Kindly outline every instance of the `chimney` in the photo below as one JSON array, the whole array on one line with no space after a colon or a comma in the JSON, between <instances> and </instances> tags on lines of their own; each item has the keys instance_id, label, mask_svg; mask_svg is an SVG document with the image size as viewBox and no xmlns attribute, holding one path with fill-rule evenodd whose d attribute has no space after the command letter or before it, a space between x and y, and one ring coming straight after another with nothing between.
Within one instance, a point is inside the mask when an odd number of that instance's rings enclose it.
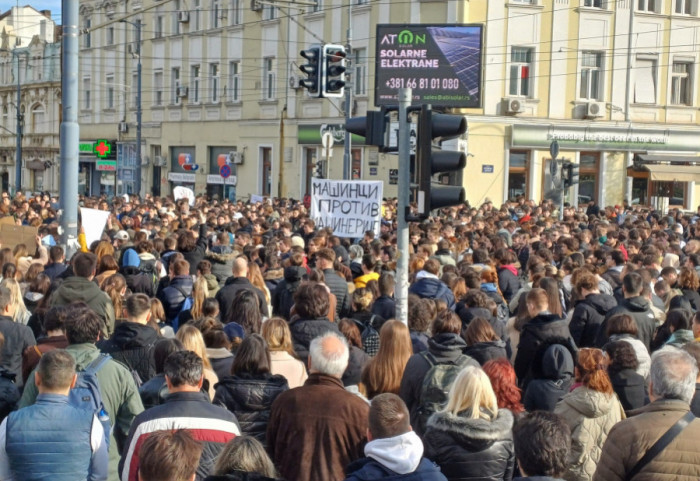
<instances>
[{"instance_id":1,"label":"chimney","mask_svg":"<svg viewBox=\"0 0 700 481\"><path fill-rule=\"evenodd\" d=\"M46 17L46 18L51 19L51 10L41 10L40 13Z\"/></svg>"}]
</instances>

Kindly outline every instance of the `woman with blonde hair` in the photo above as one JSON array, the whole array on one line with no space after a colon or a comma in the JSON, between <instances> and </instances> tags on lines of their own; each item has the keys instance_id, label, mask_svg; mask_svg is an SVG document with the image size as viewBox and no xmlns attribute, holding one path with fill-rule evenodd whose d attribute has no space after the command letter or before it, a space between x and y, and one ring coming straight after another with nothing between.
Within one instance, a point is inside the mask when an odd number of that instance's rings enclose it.
<instances>
[{"instance_id":1,"label":"woman with blonde hair","mask_svg":"<svg viewBox=\"0 0 700 481\"><path fill-rule=\"evenodd\" d=\"M201 331L192 325L188 324L180 327L176 334L176 338L182 343L186 350L196 353L203 360L205 387L210 399L214 399L215 391L214 386L219 382L218 378L212 367L211 363L208 357L203 337Z\"/></svg>"},{"instance_id":2,"label":"woman with blonde hair","mask_svg":"<svg viewBox=\"0 0 700 481\"><path fill-rule=\"evenodd\" d=\"M365 287L363 288L357 288L352 294L352 313L351 318L356 322L361 333L365 333L363 340L363 348L368 355L373 356L377 354L379 347L380 339L376 331L384 324L385 319L378 315L372 313L371 308L374 301L374 297L372 291Z\"/></svg>"},{"instance_id":3,"label":"woman with blonde hair","mask_svg":"<svg viewBox=\"0 0 700 481\"><path fill-rule=\"evenodd\" d=\"M14 306L14 313L12 319L14 322L27 325L32 313L27 309L23 300L20 284L17 280L9 278L6 279L3 279L0 285L9 289L11 296L10 301L10 305Z\"/></svg>"},{"instance_id":4,"label":"woman with blonde hair","mask_svg":"<svg viewBox=\"0 0 700 481\"><path fill-rule=\"evenodd\" d=\"M106 279L103 284L102 289L109 297L114 308L115 318L115 322L123 321L125 319L124 310L124 301L127 290L126 279L120 274L114 274ZM112 326L109 335L113 330L115 326Z\"/></svg>"},{"instance_id":5,"label":"woman with blonde hair","mask_svg":"<svg viewBox=\"0 0 700 481\"><path fill-rule=\"evenodd\" d=\"M114 252L115 254L114 247L107 241L100 241L95 248L94 254L96 255L97 259L98 266L103 257L107 255L114 257Z\"/></svg>"},{"instance_id":6,"label":"woman with blonde hair","mask_svg":"<svg viewBox=\"0 0 700 481\"><path fill-rule=\"evenodd\" d=\"M586 481L592 479L601 456L603 446L612 427L625 418L624 409L614 392L607 370L609 362L608 356L601 349L583 348L579 350L575 370L575 380L580 385L564 396L555 407L554 413L559 415L570 426L572 439L568 462L569 470L561 477L568 481Z\"/></svg>"},{"instance_id":7,"label":"woman with blonde hair","mask_svg":"<svg viewBox=\"0 0 700 481\"><path fill-rule=\"evenodd\" d=\"M97 272L95 279L101 289L104 285L106 279L119 272L119 270L117 262L112 255L104 254L98 263Z\"/></svg>"},{"instance_id":8,"label":"woman with blonde hair","mask_svg":"<svg viewBox=\"0 0 700 481\"><path fill-rule=\"evenodd\" d=\"M261 270L257 263L253 262L248 262L248 272L247 277L251 284L263 292L268 309L268 313L272 313L271 298L270 291L265 282Z\"/></svg>"},{"instance_id":9,"label":"woman with blonde hair","mask_svg":"<svg viewBox=\"0 0 700 481\"><path fill-rule=\"evenodd\" d=\"M287 323L282 317L274 317L267 320L262 326L262 335L268 345L271 360L270 371L273 374L278 374L283 376L287 379L290 389L297 387L302 386L308 377L306 369L303 363L296 356L293 346L291 332Z\"/></svg>"},{"instance_id":10,"label":"woman with blonde hair","mask_svg":"<svg viewBox=\"0 0 700 481\"><path fill-rule=\"evenodd\" d=\"M198 320L203 317L203 307L204 303L209 296L208 281L204 276L200 276L194 281L192 293L192 306L189 310L185 310L179 313L177 323L178 326L182 326L186 323L192 320Z\"/></svg>"},{"instance_id":11,"label":"woman with blonde hair","mask_svg":"<svg viewBox=\"0 0 700 481\"><path fill-rule=\"evenodd\" d=\"M487 375L480 367L467 366L457 376L449 392L447 404L444 409L435 413L429 418L423 439L425 447L425 456L439 465L442 472L449 481L472 479L482 479L510 481L513 476L515 461L513 444L511 431L514 419L510 409L498 409L498 401Z\"/></svg>"},{"instance_id":12,"label":"woman with blonde hair","mask_svg":"<svg viewBox=\"0 0 700 481\"><path fill-rule=\"evenodd\" d=\"M398 320L390 320L383 325L380 331L380 345L376 356L369 361L362 372L361 380L365 388L366 396L370 400L379 394L388 393L398 394L401 381L407 363L413 352L412 344L408 327Z\"/></svg>"}]
</instances>

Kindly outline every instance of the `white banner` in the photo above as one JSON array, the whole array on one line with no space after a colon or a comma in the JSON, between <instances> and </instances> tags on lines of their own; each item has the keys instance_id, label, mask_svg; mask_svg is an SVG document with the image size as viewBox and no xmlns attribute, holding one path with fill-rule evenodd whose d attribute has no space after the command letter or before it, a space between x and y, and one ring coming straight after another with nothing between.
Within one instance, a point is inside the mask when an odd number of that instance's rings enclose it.
<instances>
[{"instance_id":1,"label":"white banner","mask_svg":"<svg viewBox=\"0 0 700 481\"><path fill-rule=\"evenodd\" d=\"M190 189L182 186L178 186L173 189L173 196L176 201L182 198L187 198L190 206L194 206L195 202L195 197L194 192Z\"/></svg>"},{"instance_id":2,"label":"white banner","mask_svg":"<svg viewBox=\"0 0 700 481\"><path fill-rule=\"evenodd\" d=\"M82 224L85 234L88 249L94 241L100 241L105 226L110 213L109 212L95 209L83 208L81 206L80 210L81 214Z\"/></svg>"},{"instance_id":3,"label":"white banner","mask_svg":"<svg viewBox=\"0 0 700 481\"><path fill-rule=\"evenodd\" d=\"M312 179L312 192L311 215L315 222L317 228L331 227L335 235L342 237L361 238L368 229L374 231L376 236L380 234L383 181L340 181L320 179Z\"/></svg>"},{"instance_id":4,"label":"white banner","mask_svg":"<svg viewBox=\"0 0 700 481\"><path fill-rule=\"evenodd\" d=\"M255 194L251 194L250 199L250 204L253 204L260 203L264 202L264 197L260 195Z\"/></svg>"},{"instance_id":5,"label":"white banner","mask_svg":"<svg viewBox=\"0 0 700 481\"><path fill-rule=\"evenodd\" d=\"M193 184L195 183L196 177L194 173L182 173L170 172L168 175L168 180L172 182L192 183Z\"/></svg>"}]
</instances>

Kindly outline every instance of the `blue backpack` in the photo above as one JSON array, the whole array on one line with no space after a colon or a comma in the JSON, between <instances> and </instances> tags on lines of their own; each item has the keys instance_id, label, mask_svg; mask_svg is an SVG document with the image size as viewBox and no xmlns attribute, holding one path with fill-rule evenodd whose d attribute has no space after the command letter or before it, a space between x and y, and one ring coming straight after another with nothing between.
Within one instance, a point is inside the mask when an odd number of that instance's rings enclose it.
<instances>
[{"instance_id":1,"label":"blue backpack","mask_svg":"<svg viewBox=\"0 0 700 481\"><path fill-rule=\"evenodd\" d=\"M179 328L180 315L184 312L191 310L193 303L193 299L192 295L187 295L180 287L175 287L176 290L182 294L185 298L181 306L177 316L173 319L172 324L173 329L176 333Z\"/></svg>"},{"instance_id":2,"label":"blue backpack","mask_svg":"<svg viewBox=\"0 0 700 481\"><path fill-rule=\"evenodd\" d=\"M97 377L97 374L111 357L109 354L100 354L100 356L92 362L83 370L77 372L77 380L75 386L69 393L69 403L78 408L87 410L93 413L99 420L103 427L106 445L109 446L110 437L112 432L112 426L109 417L104 406Z\"/></svg>"}]
</instances>

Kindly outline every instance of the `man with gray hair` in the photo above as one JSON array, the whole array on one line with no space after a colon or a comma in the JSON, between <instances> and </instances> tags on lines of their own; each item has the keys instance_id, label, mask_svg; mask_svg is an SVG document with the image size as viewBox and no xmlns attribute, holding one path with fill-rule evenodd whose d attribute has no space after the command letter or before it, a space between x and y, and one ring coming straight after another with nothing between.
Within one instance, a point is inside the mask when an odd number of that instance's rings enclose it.
<instances>
[{"instance_id":1,"label":"man with gray hair","mask_svg":"<svg viewBox=\"0 0 700 481\"><path fill-rule=\"evenodd\" d=\"M700 451L697 446L697 441L700 437L700 423L690 413L690 402L693 397L698 369L696 361L688 352L672 347L668 347L654 353L651 364L649 394L652 403L629 413L631 417L615 425L608 435L593 481L642 480L670 480L687 481L700 479ZM667 432L675 428L676 434L667 445L652 457L646 455Z\"/></svg>"},{"instance_id":2,"label":"man with gray hair","mask_svg":"<svg viewBox=\"0 0 700 481\"><path fill-rule=\"evenodd\" d=\"M345 478L344 468L351 462L362 457L368 423L369 405L359 397L345 390L341 378L348 364L349 352L347 341L337 333L329 332L312 340L309 349L309 377L303 386L288 391L278 396L272 406L267 431L268 450L278 469L282 478L300 481L316 481L339 480Z\"/></svg>"}]
</instances>

